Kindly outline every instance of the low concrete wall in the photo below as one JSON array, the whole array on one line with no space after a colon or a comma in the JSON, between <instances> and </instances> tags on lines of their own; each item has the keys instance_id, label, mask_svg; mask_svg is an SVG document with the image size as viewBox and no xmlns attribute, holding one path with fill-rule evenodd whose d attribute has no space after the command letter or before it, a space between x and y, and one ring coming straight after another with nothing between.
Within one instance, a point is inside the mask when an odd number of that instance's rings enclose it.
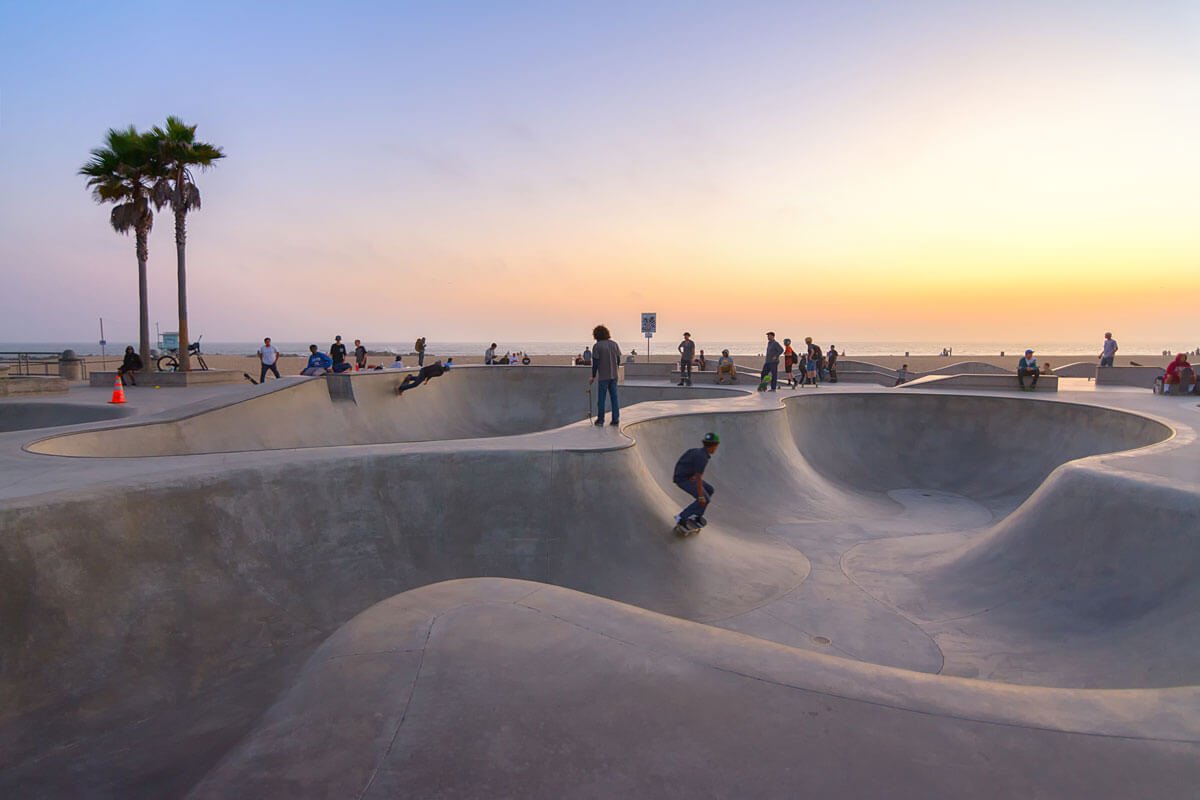
<instances>
[{"instance_id":1,"label":"low concrete wall","mask_svg":"<svg viewBox=\"0 0 1200 800\"><path fill-rule=\"evenodd\" d=\"M669 378L674 367L670 362L665 363L653 362L649 363L639 362L626 362L622 367L625 378Z\"/></svg>"},{"instance_id":2,"label":"low concrete wall","mask_svg":"<svg viewBox=\"0 0 1200 800\"><path fill-rule=\"evenodd\" d=\"M1097 368L1095 372L1096 386L1132 386L1144 388L1153 388L1155 379L1165 374L1165 370L1159 367L1145 366L1121 366Z\"/></svg>"},{"instance_id":3,"label":"low concrete wall","mask_svg":"<svg viewBox=\"0 0 1200 800\"><path fill-rule=\"evenodd\" d=\"M62 378L49 376L12 376L0 380L0 397L66 393L69 389L68 381Z\"/></svg>"},{"instance_id":4,"label":"low concrete wall","mask_svg":"<svg viewBox=\"0 0 1200 800\"><path fill-rule=\"evenodd\" d=\"M959 374L957 375L933 375L924 377L902 384L900 388L942 388L965 389L1005 389L1018 390L1019 386L1016 375ZM1054 375L1042 375L1037 382L1037 391L1058 392L1058 377Z\"/></svg>"},{"instance_id":5,"label":"low concrete wall","mask_svg":"<svg viewBox=\"0 0 1200 800\"><path fill-rule=\"evenodd\" d=\"M239 383L246 382L245 373L232 370L195 370L188 372L168 372L138 371L135 379L140 383L144 383L163 388L169 388L202 385ZM88 384L92 387L110 387L114 385L117 373L109 371L103 372L90 372Z\"/></svg>"}]
</instances>

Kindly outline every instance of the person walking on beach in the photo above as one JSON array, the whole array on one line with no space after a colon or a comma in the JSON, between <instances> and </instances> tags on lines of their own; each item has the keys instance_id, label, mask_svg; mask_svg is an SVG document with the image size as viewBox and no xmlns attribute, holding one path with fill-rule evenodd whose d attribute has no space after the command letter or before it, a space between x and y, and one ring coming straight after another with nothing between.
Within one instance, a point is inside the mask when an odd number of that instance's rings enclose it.
<instances>
[{"instance_id":1,"label":"person walking on beach","mask_svg":"<svg viewBox=\"0 0 1200 800\"><path fill-rule=\"evenodd\" d=\"M310 355L306 367L301 370L301 375L312 376L316 376L323 375L332 368L333 364L331 358L327 355L318 351L317 345L311 344L309 349Z\"/></svg>"},{"instance_id":2,"label":"person walking on beach","mask_svg":"<svg viewBox=\"0 0 1200 800\"><path fill-rule=\"evenodd\" d=\"M611 398L612 410L611 425L615 426L619 425L619 404L617 386L618 373L621 357L619 345L612 340L608 328L601 324L593 328L593 336L596 343L592 350L592 374L589 380L589 386L599 379L597 402L597 417L594 425L603 427L606 410L606 397Z\"/></svg>"},{"instance_id":3,"label":"person walking on beach","mask_svg":"<svg viewBox=\"0 0 1200 800\"><path fill-rule=\"evenodd\" d=\"M1026 349L1024 356L1018 361L1017 375L1020 388L1023 392L1026 388L1024 380L1026 376L1032 376L1032 380L1028 390L1035 391L1040 372L1033 349Z\"/></svg>"},{"instance_id":4,"label":"person walking on beach","mask_svg":"<svg viewBox=\"0 0 1200 800\"><path fill-rule=\"evenodd\" d=\"M123 361L121 365L118 369L118 373L123 385L131 385L136 386L135 373L143 369L143 363L139 354L135 352L132 346L127 346L125 350Z\"/></svg>"},{"instance_id":5,"label":"person walking on beach","mask_svg":"<svg viewBox=\"0 0 1200 800\"><path fill-rule=\"evenodd\" d=\"M713 486L703 481L703 474L712 455L717 449L720 443L719 435L713 432L704 434L700 447L689 449L678 459L673 472L673 482L681 489L695 499L675 517L675 533L684 536L694 535L706 524L704 515L714 491Z\"/></svg>"},{"instance_id":6,"label":"person walking on beach","mask_svg":"<svg viewBox=\"0 0 1200 800\"><path fill-rule=\"evenodd\" d=\"M1117 341L1112 338L1112 332L1106 332L1104 335L1104 340L1102 344L1102 352L1099 358L1100 362L1099 367L1113 367L1116 353L1118 349Z\"/></svg>"},{"instance_id":7,"label":"person walking on beach","mask_svg":"<svg viewBox=\"0 0 1200 800\"><path fill-rule=\"evenodd\" d=\"M423 336L417 339L414 344L414 350L416 351L418 358L418 367L423 366L426 346L426 338Z\"/></svg>"},{"instance_id":8,"label":"person walking on beach","mask_svg":"<svg viewBox=\"0 0 1200 800\"><path fill-rule=\"evenodd\" d=\"M264 383L268 370L272 372L277 379L281 378L277 367L277 362L279 355L279 351L271 343L270 337L265 337L263 346L258 349L257 353L260 359L261 366L259 384Z\"/></svg>"},{"instance_id":9,"label":"person walking on beach","mask_svg":"<svg viewBox=\"0 0 1200 800\"><path fill-rule=\"evenodd\" d=\"M680 368L681 378L678 385L682 386L686 385L691 387L692 383L691 377L692 373L692 368L695 355L695 343L691 340L689 332L683 332L683 339L677 348L680 355Z\"/></svg>"},{"instance_id":10,"label":"person walking on beach","mask_svg":"<svg viewBox=\"0 0 1200 800\"><path fill-rule=\"evenodd\" d=\"M770 377L770 391L777 391L779 358L784 353L783 348L775 339L775 332L771 331L766 334L768 343L767 345L764 365L760 374L760 384L765 383L768 376Z\"/></svg>"},{"instance_id":11,"label":"person walking on beach","mask_svg":"<svg viewBox=\"0 0 1200 800\"><path fill-rule=\"evenodd\" d=\"M367 349L362 344L361 340L355 338L355 358L356 368L360 370L365 370L367 367Z\"/></svg>"},{"instance_id":12,"label":"person walking on beach","mask_svg":"<svg viewBox=\"0 0 1200 800\"><path fill-rule=\"evenodd\" d=\"M452 360L448 359L444 365L439 359L428 366L422 367L418 373L406 375L396 390L397 396L402 396L405 391L419 386L435 377L441 376L453 366Z\"/></svg>"}]
</instances>

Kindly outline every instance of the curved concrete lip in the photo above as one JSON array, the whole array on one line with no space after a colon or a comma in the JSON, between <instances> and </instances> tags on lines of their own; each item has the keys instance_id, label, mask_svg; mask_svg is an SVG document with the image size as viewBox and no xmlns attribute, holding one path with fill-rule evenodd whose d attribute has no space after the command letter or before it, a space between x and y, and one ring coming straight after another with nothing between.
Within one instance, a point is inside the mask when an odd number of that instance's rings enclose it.
<instances>
[{"instance_id":1,"label":"curved concrete lip","mask_svg":"<svg viewBox=\"0 0 1200 800\"><path fill-rule=\"evenodd\" d=\"M642 402L623 409L621 429L596 429L585 419L548 430L454 440L332 444L182 455L60 457L25 450L29 436L0 438L0 514L13 523L9 541L45 542L90 559L113 547L130 575L162 575L172 595L202 586L223 587L211 598L226 630L188 629L196 654L218 649L246 663L247 686L229 696L242 721L227 729L221 769L206 761L173 786L228 789L262 766L255 753L320 762L310 752L290 751L266 734L325 713L306 681L326 681L328 655L315 655L301 673L272 665L238 641L224 642L231 620L258 615L283 621L288 659L307 657L322 643L416 636L410 614L443 617L457 607L465 626L439 640L445 651L480 656L516 641L536 651L555 639L553 619L594 630L561 656L593 664L573 690L593 693L625 673L610 651L612 639L643 641L646 663L670 672L679 657L718 676L740 661L778 660L792 676L771 678L802 692L835 695L859 707L880 703L905 715L912 759L936 739L917 719L970 720L1056 735L1142 740L1163 758L1131 747L1112 763L1157 763L1161 777L1130 771L1163 791L1200 772L1193 744L1200 740L1193 611L1200 596L1188 514L1200 511L1195 408L1120 390L1021 398L998 392L870 390L855 385L784 397L746 394ZM711 465L715 494L710 527L688 541L669 538L669 516L682 504L668 472L680 450L717 426L725 441ZM139 680L149 687L191 670L132 617L123 641L140 643ZM764 674L743 662L749 682L739 687L695 675L683 681L714 702L772 713L750 699ZM180 528L139 532L136 548L104 511L126 495L155 518L178 518ZM401 594L347 625L355 614L400 590L480 573L559 583L577 592L490 579L476 588L455 584ZM142 716L212 728L212 711L184 702ZM95 614L120 619L125 588L93 596L86 576L72 591L103 599ZM311 519L288 512L289 505L329 491L338 506ZM487 610L512 595L543 598L511 619L514 629ZM481 485L505 501L483 508L447 487ZM83 772L144 774L120 758L108 768L85 753ZM103 653L74 652L80 675L103 675ZM433 691L423 699L469 717L479 709ZM85 543L68 526L80 513L99 516ZM166 545L188 547L191 576L170 561ZM157 426L217 411L193 408L153 419ZM525 713L549 721L557 709L546 696ZM54 763L15 758L43 781ZM1009 766L1038 763L1036 752L1012 750ZM78 688L84 698L109 689L101 678ZM520 692L536 701L539 682L535 671ZM480 619L496 639L465 633ZM22 555L36 576L51 562ZM146 751L174 764L165 742ZM53 645L55 633L35 630L32 641ZM33 675L16 696L38 697ZM430 559L412 547L425 541L438 548ZM438 737L412 718L410 734ZM621 499L617 507L592 505L596 496ZM346 739L344 752L372 750ZM124 730L116 713L105 730ZM682 714L669 702L657 714ZM599 488L572 496L570 486Z\"/></svg>"}]
</instances>

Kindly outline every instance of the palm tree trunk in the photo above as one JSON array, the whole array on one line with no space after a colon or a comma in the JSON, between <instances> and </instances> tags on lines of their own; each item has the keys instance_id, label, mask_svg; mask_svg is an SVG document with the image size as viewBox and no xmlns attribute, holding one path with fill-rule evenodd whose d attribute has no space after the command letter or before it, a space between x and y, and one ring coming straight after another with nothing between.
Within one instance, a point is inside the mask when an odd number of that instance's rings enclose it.
<instances>
[{"instance_id":1,"label":"palm tree trunk","mask_svg":"<svg viewBox=\"0 0 1200 800\"><path fill-rule=\"evenodd\" d=\"M175 211L175 234L177 249L177 270L178 298L180 365L180 371L190 371L189 337L188 333L187 310L185 256L186 234L186 216L185 212Z\"/></svg>"},{"instance_id":2,"label":"palm tree trunk","mask_svg":"<svg viewBox=\"0 0 1200 800\"><path fill-rule=\"evenodd\" d=\"M147 264L148 259L147 232L144 228L138 227L135 232L136 249L138 264L139 292L139 354L142 360L144 370L152 370L149 328L148 295Z\"/></svg>"}]
</instances>

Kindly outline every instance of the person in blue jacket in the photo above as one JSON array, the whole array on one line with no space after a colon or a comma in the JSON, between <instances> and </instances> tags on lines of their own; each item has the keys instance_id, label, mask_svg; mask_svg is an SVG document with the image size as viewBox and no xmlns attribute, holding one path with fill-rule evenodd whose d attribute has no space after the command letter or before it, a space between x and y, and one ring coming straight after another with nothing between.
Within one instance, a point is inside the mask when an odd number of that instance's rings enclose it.
<instances>
[{"instance_id":1,"label":"person in blue jacket","mask_svg":"<svg viewBox=\"0 0 1200 800\"><path fill-rule=\"evenodd\" d=\"M324 353L318 351L317 345L313 344L310 347L310 355L306 367L301 370L301 375L316 376L324 374L332 368L333 364L332 359Z\"/></svg>"},{"instance_id":2,"label":"person in blue jacket","mask_svg":"<svg viewBox=\"0 0 1200 800\"><path fill-rule=\"evenodd\" d=\"M1031 384L1028 388L1029 392L1036 390L1037 382L1041 373L1038 366L1037 360L1032 349L1026 349L1024 356L1018 361L1017 376L1021 391L1028 389L1025 385L1025 377L1031 376L1032 380Z\"/></svg>"}]
</instances>

